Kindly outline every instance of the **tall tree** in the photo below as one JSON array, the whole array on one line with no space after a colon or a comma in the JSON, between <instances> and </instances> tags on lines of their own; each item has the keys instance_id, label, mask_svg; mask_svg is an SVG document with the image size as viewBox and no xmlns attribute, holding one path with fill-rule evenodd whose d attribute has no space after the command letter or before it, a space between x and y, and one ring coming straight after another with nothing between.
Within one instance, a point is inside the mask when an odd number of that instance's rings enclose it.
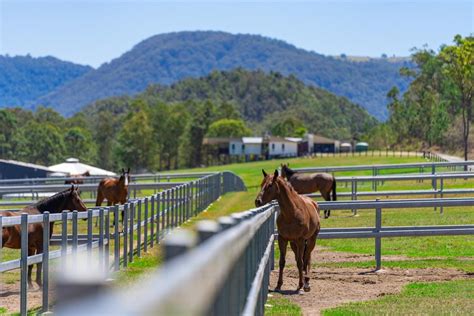
<instances>
[{"instance_id":1,"label":"tall tree","mask_svg":"<svg viewBox=\"0 0 474 316\"><path fill-rule=\"evenodd\" d=\"M222 119L214 122L210 125L208 131L207 136L212 137L236 137L251 136L252 132L245 124L242 120L230 119Z\"/></svg>"},{"instance_id":2,"label":"tall tree","mask_svg":"<svg viewBox=\"0 0 474 316\"><path fill-rule=\"evenodd\" d=\"M457 34L454 40L455 45L443 47L439 55L440 58L443 62L443 70L451 79L457 88L459 95L459 99L457 106L462 115L463 129L464 159L468 161L468 143L470 127L472 120L472 115L474 84L474 37L470 36L465 38Z\"/></svg>"},{"instance_id":3,"label":"tall tree","mask_svg":"<svg viewBox=\"0 0 474 316\"><path fill-rule=\"evenodd\" d=\"M92 140L92 136L89 131L83 128L79 127L73 127L68 129L64 137L64 141L67 155L73 157L77 158L88 163L95 163L96 160L97 150L95 143Z\"/></svg>"}]
</instances>

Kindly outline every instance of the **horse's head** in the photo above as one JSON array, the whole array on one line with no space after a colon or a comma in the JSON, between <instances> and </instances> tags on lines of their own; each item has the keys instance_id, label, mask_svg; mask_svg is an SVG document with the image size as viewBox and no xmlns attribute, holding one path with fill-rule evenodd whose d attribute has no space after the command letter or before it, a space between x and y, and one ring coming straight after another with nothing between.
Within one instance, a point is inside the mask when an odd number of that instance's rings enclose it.
<instances>
[{"instance_id":1,"label":"horse's head","mask_svg":"<svg viewBox=\"0 0 474 316\"><path fill-rule=\"evenodd\" d=\"M261 184L261 189L255 201L255 205L258 207L264 205L277 198L280 192L278 185L278 170L275 170L274 175L268 175L262 168L262 171L264 178Z\"/></svg>"},{"instance_id":2,"label":"horse's head","mask_svg":"<svg viewBox=\"0 0 474 316\"><path fill-rule=\"evenodd\" d=\"M124 183L122 184L126 187L128 187L130 180L130 168L126 169L128 170L126 172L125 169L122 168L122 173L119 180L120 183Z\"/></svg>"},{"instance_id":3,"label":"horse's head","mask_svg":"<svg viewBox=\"0 0 474 316\"><path fill-rule=\"evenodd\" d=\"M64 209L72 210L76 210L82 212L87 210L87 208L81 198L79 188L76 186L72 185L70 189L69 190L69 195L66 204L67 204L65 208Z\"/></svg>"},{"instance_id":4,"label":"horse's head","mask_svg":"<svg viewBox=\"0 0 474 316\"><path fill-rule=\"evenodd\" d=\"M289 179L295 172L295 171L289 168L289 163L285 164L281 164L281 176L286 179Z\"/></svg>"}]
</instances>

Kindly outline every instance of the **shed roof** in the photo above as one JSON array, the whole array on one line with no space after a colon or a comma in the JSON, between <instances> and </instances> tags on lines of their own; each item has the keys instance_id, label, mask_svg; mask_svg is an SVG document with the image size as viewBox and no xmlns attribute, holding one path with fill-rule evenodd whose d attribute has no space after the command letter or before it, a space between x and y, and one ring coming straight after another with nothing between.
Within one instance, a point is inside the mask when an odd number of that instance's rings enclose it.
<instances>
[{"instance_id":1,"label":"shed roof","mask_svg":"<svg viewBox=\"0 0 474 316\"><path fill-rule=\"evenodd\" d=\"M313 143L322 144L333 144L338 141L333 139L332 139L319 135L313 135Z\"/></svg>"},{"instance_id":2,"label":"shed roof","mask_svg":"<svg viewBox=\"0 0 474 316\"><path fill-rule=\"evenodd\" d=\"M261 137L242 137L242 142L245 144L261 144L263 142L263 138Z\"/></svg>"},{"instance_id":3,"label":"shed roof","mask_svg":"<svg viewBox=\"0 0 474 316\"><path fill-rule=\"evenodd\" d=\"M2 163L20 166L29 168L41 170L50 172L49 171L51 170L48 167L31 163L24 162L12 160L8 160L0 159L1 164Z\"/></svg>"},{"instance_id":4,"label":"shed roof","mask_svg":"<svg viewBox=\"0 0 474 316\"><path fill-rule=\"evenodd\" d=\"M69 158L63 163L59 164L48 167L51 172L56 172L63 173L71 175L79 175L84 173L88 171L91 175L104 176L112 176L117 175L113 172L109 171L79 162L79 159L75 158Z\"/></svg>"}]
</instances>

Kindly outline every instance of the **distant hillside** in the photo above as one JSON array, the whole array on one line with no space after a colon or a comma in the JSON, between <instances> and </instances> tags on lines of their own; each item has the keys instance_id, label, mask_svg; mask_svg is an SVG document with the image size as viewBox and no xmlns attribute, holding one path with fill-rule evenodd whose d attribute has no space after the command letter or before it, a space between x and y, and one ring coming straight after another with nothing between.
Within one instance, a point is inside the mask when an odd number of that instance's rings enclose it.
<instances>
[{"instance_id":1,"label":"distant hillside","mask_svg":"<svg viewBox=\"0 0 474 316\"><path fill-rule=\"evenodd\" d=\"M163 86L159 85L151 86L144 92L136 96L148 101L152 105L159 100L169 103L196 100L209 100L216 104L227 102L233 104L247 124L257 133L264 133L279 118L286 116L296 118L303 122L310 132L337 138L346 139L356 138L376 124L376 120L372 117L362 108L343 97L339 97L322 89L306 85L294 76L286 77L274 72L268 74L261 71L247 71L242 68L228 72L215 71L205 77L194 79L186 79L170 86ZM84 110L87 117L99 117L97 112L102 111L112 112L116 116L127 112L132 100L128 98L109 98L88 106Z\"/></svg>"},{"instance_id":2,"label":"distant hillside","mask_svg":"<svg viewBox=\"0 0 474 316\"><path fill-rule=\"evenodd\" d=\"M403 92L409 83L407 79L399 76L399 68L410 64L403 60L398 62L376 59L355 62L343 59L325 56L297 48L282 41L255 35L235 35L222 32L181 32L157 35L141 42L120 57L38 99L33 105L43 104L51 106L64 114L71 114L78 111L83 106L96 100L112 96L138 93L152 83L171 84L185 78L205 76L213 70L230 70L239 67L252 70L276 71L286 75L294 74L298 78L306 83L321 87L361 105L377 118L382 119L386 118L386 93L395 85Z\"/></svg>"},{"instance_id":3,"label":"distant hillside","mask_svg":"<svg viewBox=\"0 0 474 316\"><path fill-rule=\"evenodd\" d=\"M0 107L9 106L24 106L32 102L39 97L48 93L70 81L79 77L92 69L92 67L79 65L63 61L53 57L45 57L35 58L28 56L18 56L12 57L0 55Z\"/></svg>"}]
</instances>

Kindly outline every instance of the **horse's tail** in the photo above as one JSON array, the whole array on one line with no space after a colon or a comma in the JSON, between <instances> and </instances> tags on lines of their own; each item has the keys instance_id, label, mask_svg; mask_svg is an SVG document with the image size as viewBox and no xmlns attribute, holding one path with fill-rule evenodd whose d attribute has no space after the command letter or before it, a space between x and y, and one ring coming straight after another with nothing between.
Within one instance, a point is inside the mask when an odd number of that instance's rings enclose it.
<instances>
[{"instance_id":1,"label":"horse's tail","mask_svg":"<svg viewBox=\"0 0 474 316\"><path fill-rule=\"evenodd\" d=\"M332 201L336 201L337 200L336 187L336 179L333 175L332 191Z\"/></svg>"},{"instance_id":2,"label":"horse's tail","mask_svg":"<svg viewBox=\"0 0 474 316\"><path fill-rule=\"evenodd\" d=\"M100 183L97 191L96 206L101 206L102 203L104 199L104 196L103 195L101 185L102 187L102 183Z\"/></svg>"}]
</instances>

